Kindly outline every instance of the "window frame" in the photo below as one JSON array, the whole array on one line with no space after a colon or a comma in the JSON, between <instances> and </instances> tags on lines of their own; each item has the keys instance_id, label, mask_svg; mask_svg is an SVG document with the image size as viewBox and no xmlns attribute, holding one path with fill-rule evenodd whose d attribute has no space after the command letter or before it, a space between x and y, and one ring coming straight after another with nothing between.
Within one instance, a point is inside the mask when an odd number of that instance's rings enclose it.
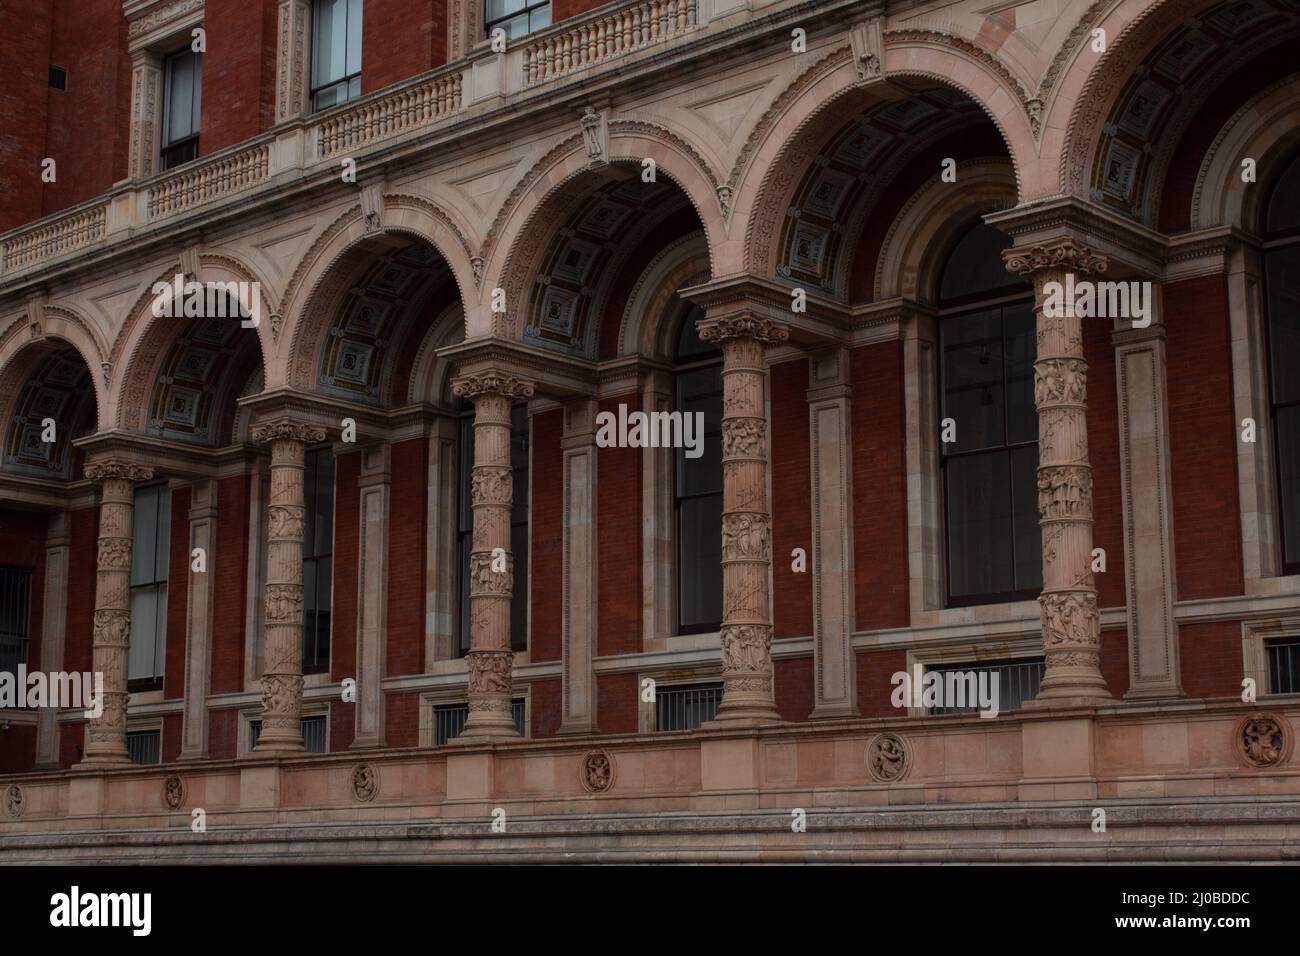
<instances>
[{"instance_id":1,"label":"window frame","mask_svg":"<svg viewBox=\"0 0 1300 956\"><path fill-rule=\"evenodd\" d=\"M337 466L332 445L326 444L307 449L304 456L304 508L302 557L303 595L302 671L304 675L330 673L332 649L334 554L334 539L337 499ZM327 551L318 554L314 550L314 519L316 500L320 493L315 481L309 480L312 457L327 456L330 462L329 503L330 522ZM324 663L318 663L321 639L319 616L322 609L319 602L310 609L307 602L307 578L309 565L314 573L314 594L320 596L320 566L322 562L329 562L329 599L325 608L328 618L324 636ZM315 652L312 656L313 664L308 664L308 632L309 620L315 624Z\"/></svg>"},{"instance_id":2,"label":"window frame","mask_svg":"<svg viewBox=\"0 0 1300 956\"><path fill-rule=\"evenodd\" d=\"M484 26L484 35L485 39L491 39L494 29L523 15L528 16L528 29L519 36L512 36L507 32L507 41L518 40L555 25L550 16L552 5L551 0L538 0L534 2L524 0L524 5L519 9L505 14L495 19L489 20L488 5L487 0L483 0L481 8ZM544 9L547 13L547 23L533 27L533 14Z\"/></svg>"},{"instance_id":3,"label":"window frame","mask_svg":"<svg viewBox=\"0 0 1300 956\"><path fill-rule=\"evenodd\" d=\"M127 689L129 693L160 691L164 685L166 665L167 623L169 604L171 527L172 521L172 498L170 486L165 482L157 482L139 486L134 490L132 505L132 562L128 584L128 603L134 605L133 596L137 591L150 588L161 595L162 608L160 619L155 618L154 645L152 657L154 669L160 672L148 677L130 678L130 650L136 639L137 615L132 613L130 617L131 632L128 644ZM162 493L166 496L166 521L156 521L154 532L154 565L156 574L160 528L166 528L167 545L163 550L166 557L163 565L167 572L166 577L139 583L133 583L136 556L139 546L135 538L135 524L141 494ZM159 647L161 643L162 660L159 664Z\"/></svg>"},{"instance_id":4,"label":"window frame","mask_svg":"<svg viewBox=\"0 0 1300 956\"><path fill-rule=\"evenodd\" d=\"M320 85L316 84L317 70L317 55L320 49L320 13L323 0L312 0L311 41L311 54L308 58L308 112L312 115L341 106L362 96L361 85L362 66L360 61L364 59L364 33L359 41L359 61L355 73L346 72L347 49L351 26L350 19L350 0L342 0L346 17L344 31L344 74ZM317 95L341 86L346 88L344 98L324 106L317 105ZM358 0L359 24L357 29L363 32L364 18L364 0ZM349 89L355 79L358 91L353 95Z\"/></svg>"},{"instance_id":5,"label":"window frame","mask_svg":"<svg viewBox=\"0 0 1300 956\"><path fill-rule=\"evenodd\" d=\"M10 573L17 579L26 579L15 582L15 592L25 597L18 603L21 616L22 633L0 631L0 638L14 638L13 644L17 649L14 655L13 666L16 672L17 665L29 663L32 643L31 624L32 591L35 574L35 569L29 566L0 564L0 581L4 581ZM9 664L0 654L0 669L5 669ZM6 588L0 588L0 596L6 593ZM6 644L0 644L1 649Z\"/></svg>"},{"instance_id":6,"label":"window frame","mask_svg":"<svg viewBox=\"0 0 1300 956\"><path fill-rule=\"evenodd\" d=\"M158 172L170 171L198 159L199 155L201 120L203 54L195 51L188 46L162 57L163 95L159 141ZM174 141L169 139L169 132L173 94L173 79L175 63L183 57L191 57L194 61L194 84L191 95L191 106L194 116L194 132ZM173 162L172 156L187 154Z\"/></svg>"}]
</instances>

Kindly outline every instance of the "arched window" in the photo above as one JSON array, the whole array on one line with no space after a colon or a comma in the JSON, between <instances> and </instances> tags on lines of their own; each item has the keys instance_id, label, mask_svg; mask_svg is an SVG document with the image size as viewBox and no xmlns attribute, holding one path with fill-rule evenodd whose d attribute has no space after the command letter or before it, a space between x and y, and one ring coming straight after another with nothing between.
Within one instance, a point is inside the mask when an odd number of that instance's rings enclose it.
<instances>
[{"instance_id":1,"label":"arched window","mask_svg":"<svg viewBox=\"0 0 1300 956\"><path fill-rule=\"evenodd\" d=\"M940 283L939 348L941 461L946 557L947 602L950 607L1036 597L1042 585L1041 548L1037 503L1038 423L1034 402L1035 321L1031 291L1007 272L1000 254L1011 242L995 228L979 223L961 237L949 256Z\"/></svg>"},{"instance_id":2,"label":"arched window","mask_svg":"<svg viewBox=\"0 0 1300 956\"><path fill-rule=\"evenodd\" d=\"M696 324L703 312L694 306L684 318L678 335L675 356L675 411L683 415L683 434L687 415L703 414L703 444L697 457L691 448L674 449L674 488L677 595L677 633L703 633L719 628L722 617L721 521L722 505L721 421L723 408L722 352L700 340Z\"/></svg>"},{"instance_id":3,"label":"arched window","mask_svg":"<svg viewBox=\"0 0 1300 956\"><path fill-rule=\"evenodd\" d=\"M1271 418L1277 469L1278 497L1278 522L1284 574L1300 573L1300 154L1291 160L1274 185L1265 208L1264 227L1264 251Z\"/></svg>"},{"instance_id":4,"label":"arched window","mask_svg":"<svg viewBox=\"0 0 1300 956\"><path fill-rule=\"evenodd\" d=\"M516 651L527 650L529 525L529 418L526 404L512 408L511 437L511 456L512 478L511 547L513 567L511 614L511 648ZM470 648L470 603L469 599L470 557L473 547L473 512L471 495L474 443L472 406L467 406L461 418L458 437L457 542L459 561L458 590L458 615L459 652L462 657Z\"/></svg>"}]
</instances>

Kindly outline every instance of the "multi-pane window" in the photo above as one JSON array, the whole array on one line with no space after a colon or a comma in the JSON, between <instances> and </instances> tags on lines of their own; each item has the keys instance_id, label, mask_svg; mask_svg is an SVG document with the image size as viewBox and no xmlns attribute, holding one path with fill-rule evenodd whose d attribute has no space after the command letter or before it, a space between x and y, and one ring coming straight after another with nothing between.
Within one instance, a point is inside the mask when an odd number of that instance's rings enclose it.
<instances>
[{"instance_id":1,"label":"multi-pane window","mask_svg":"<svg viewBox=\"0 0 1300 956\"><path fill-rule=\"evenodd\" d=\"M529 421L526 405L517 405L512 410L511 435L512 501L510 542L513 570L511 613L511 647L519 652L527 649L528 601L529 508ZM472 476L474 447L473 416L468 414L460 420L458 453L457 543L459 558L458 609L459 648L462 655L470 650L470 557L473 546Z\"/></svg>"},{"instance_id":2,"label":"multi-pane window","mask_svg":"<svg viewBox=\"0 0 1300 956\"><path fill-rule=\"evenodd\" d=\"M717 629L722 617L721 519L722 509L722 468L721 425L723 398L721 353L700 340L695 322L703 314L697 307L688 314L679 333L676 355L675 410L683 415L683 435L687 416L703 413L703 445L700 457L689 458L686 447L675 449L674 484L678 633L699 633Z\"/></svg>"},{"instance_id":3,"label":"multi-pane window","mask_svg":"<svg viewBox=\"0 0 1300 956\"><path fill-rule=\"evenodd\" d=\"M311 106L314 113L346 102L359 96L361 90L362 21L362 0L315 0L313 29Z\"/></svg>"},{"instance_id":4,"label":"multi-pane window","mask_svg":"<svg viewBox=\"0 0 1300 956\"><path fill-rule=\"evenodd\" d=\"M948 665L925 668L927 674L937 674L941 680L942 694L947 695L949 683L954 683L954 694L959 694L965 699L961 706L956 705L956 697L945 700L943 705L928 708L927 713L934 714L973 713L981 710L979 691L981 681L999 712L1020 709L1037 695L1044 672L1045 665L1043 657L1025 660ZM955 678L962 678L961 690L956 690ZM966 679L968 674L975 676L975 684ZM996 675L996 694L993 693L993 679ZM954 674L954 682L947 679L947 674Z\"/></svg>"},{"instance_id":5,"label":"multi-pane window","mask_svg":"<svg viewBox=\"0 0 1300 956\"><path fill-rule=\"evenodd\" d=\"M307 753L326 753L326 715L303 716L300 721L300 727ZM250 751L256 747L261 733L262 721L259 719L249 720L250 741L249 745Z\"/></svg>"},{"instance_id":6,"label":"multi-pane window","mask_svg":"<svg viewBox=\"0 0 1300 956\"><path fill-rule=\"evenodd\" d=\"M1041 547L1037 503L1038 421L1034 403L1035 320L1032 299L1020 285L1010 285L999 253L1009 244L1000 232L981 224L972 229L955 247L942 280L939 330L941 411L941 461L945 524L948 604L959 605L1033 597L1041 588Z\"/></svg>"},{"instance_id":7,"label":"multi-pane window","mask_svg":"<svg viewBox=\"0 0 1300 956\"><path fill-rule=\"evenodd\" d=\"M516 39L545 28L551 24L551 7L550 0L542 0L538 3L531 0L485 0L485 33L489 38L497 28L503 30L507 39Z\"/></svg>"},{"instance_id":8,"label":"multi-pane window","mask_svg":"<svg viewBox=\"0 0 1300 956\"><path fill-rule=\"evenodd\" d=\"M715 719L723 697L723 684L719 682L657 687L655 695L655 731L694 730Z\"/></svg>"},{"instance_id":9,"label":"multi-pane window","mask_svg":"<svg viewBox=\"0 0 1300 956\"><path fill-rule=\"evenodd\" d=\"M130 584L130 642L128 672L129 690L161 689L165 661L169 547L170 543L171 495L166 484L159 484L137 488L134 498L132 561Z\"/></svg>"},{"instance_id":10,"label":"multi-pane window","mask_svg":"<svg viewBox=\"0 0 1300 956\"><path fill-rule=\"evenodd\" d=\"M26 568L0 567L0 672L16 673L18 664L25 664L28 659L32 570Z\"/></svg>"},{"instance_id":11,"label":"multi-pane window","mask_svg":"<svg viewBox=\"0 0 1300 956\"><path fill-rule=\"evenodd\" d=\"M1265 648L1269 679L1267 692L1275 694L1300 693L1300 637L1288 637L1265 641Z\"/></svg>"},{"instance_id":12,"label":"multi-pane window","mask_svg":"<svg viewBox=\"0 0 1300 956\"><path fill-rule=\"evenodd\" d=\"M305 457L304 491L303 585L304 594L303 673L323 673L329 670L330 629L331 621L333 521L334 501L334 458L332 449L328 446L308 451Z\"/></svg>"},{"instance_id":13,"label":"multi-pane window","mask_svg":"<svg viewBox=\"0 0 1300 956\"><path fill-rule=\"evenodd\" d=\"M161 762L160 730L150 730L148 731L128 731L125 736L125 742L130 762L137 764L157 764Z\"/></svg>"},{"instance_id":14,"label":"multi-pane window","mask_svg":"<svg viewBox=\"0 0 1300 956\"><path fill-rule=\"evenodd\" d=\"M434 746L442 746L461 734L468 719L468 703L437 705L433 706L434 730ZM524 699L520 698L512 700L512 717L519 736L526 736L526 712Z\"/></svg>"},{"instance_id":15,"label":"multi-pane window","mask_svg":"<svg viewBox=\"0 0 1300 956\"><path fill-rule=\"evenodd\" d=\"M1278 179L1267 203L1264 227L1265 239L1265 278L1267 301L1271 415L1277 470L1280 542L1284 574L1300 573L1300 374L1296 374L1300 366L1300 155L1296 155Z\"/></svg>"},{"instance_id":16,"label":"multi-pane window","mask_svg":"<svg viewBox=\"0 0 1300 956\"><path fill-rule=\"evenodd\" d=\"M164 66L165 88L161 156L161 169L167 170L197 158L199 146L202 56L189 48L166 58Z\"/></svg>"}]
</instances>

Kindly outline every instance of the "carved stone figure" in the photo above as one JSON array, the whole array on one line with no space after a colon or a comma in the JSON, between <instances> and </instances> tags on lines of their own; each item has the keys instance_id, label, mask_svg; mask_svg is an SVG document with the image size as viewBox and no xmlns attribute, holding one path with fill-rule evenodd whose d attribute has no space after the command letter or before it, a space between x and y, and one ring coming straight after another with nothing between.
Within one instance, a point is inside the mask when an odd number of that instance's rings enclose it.
<instances>
[{"instance_id":1,"label":"carved stone figure","mask_svg":"<svg viewBox=\"0 0 1300 956\"><path fill-rule=\"evenodd\" d=\"M901 778L907 769L908 753L904 740L896 734L884 733L874 738L868 746L867 763L869 771L874 779L881 782L892 782Z\"/></svg>"}]
</instances>

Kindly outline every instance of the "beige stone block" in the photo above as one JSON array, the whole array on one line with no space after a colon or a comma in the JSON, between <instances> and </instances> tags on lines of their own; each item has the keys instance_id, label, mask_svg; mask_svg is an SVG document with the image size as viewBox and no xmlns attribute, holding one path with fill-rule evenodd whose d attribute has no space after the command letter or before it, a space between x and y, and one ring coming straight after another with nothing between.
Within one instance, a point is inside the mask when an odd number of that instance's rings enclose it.
<instances>
[{"instance_id":1,"label":"beige stone block","mask_svg":"<svg viewBox=\"0 0 1300 956\"><path fill-rule=\"evenodd\" d=\"M281 769L276 765L241 767L240 780L240 809L252 809L273 808L280 807Z\"/></svg>"},{"instance_id":2,"label":"beige stone block","mask_svg":"<svg viewBox=\"0 0 1300 956\"><path fill-rule=\"evenodd\" d=\"M701 740L701 772L703 789L710 791L722 791L754 788L759 784L758 762L758 745L755 738L745 736ZM802 768L802 755L799 762Z\"/></svg>"},{"instance_id":3,"label":"beige stone block","mask_svg":"<svg viewBox=\"0 0 1300 956\"><path fill-rule=\"evenodd\" d=\"M828 783L834 778L835 748L833 741L807 740L797 744L797 781L803 784Z\"/></svg>"},{"instance_id":4,"label":"beige stone block","mask_svg":"<svg viewBox=\"0 0 1300 956\"><path fill-rule=\"evenodd\" d=\"M797 750L793 743L782 742L766 744L763 749L763 776L764 784L769 786L793 783L797 778Z\"/></svg>"},{"instance_id":5,"label":"beige stone block","mask_svg":"<svg viewBox=\"0 0 1300 956\"><path fill-rule=\"evenodd\" d=\"M82 776L78 775L69 779L68 813L73 816L98 815L104 811L104 777L92 775Z\"/></svg>"},{"instance_id":6,"label":"beige stone block","mask_svg":"<svg viewBox=\"0 0 1300 956\"><path fill-rule=\"evenodd\" d=\"M1187 767L1189 750L1186 723L1179 721L1173 722L1145 723L1141 725L1142 733L1142 755L1148 767L1164 766Z\"/></svg>"},{"instance_id":7,"label":"beige stone block","mask_svg":"<svg viewBox=\"0 0 1300 956\"><path fill-rule=\"evenodd\" d=\"M492 753L458 753L452 752L447 755L447 796L449 800L488 799L494 794L494 761Z\"/></svg>"}]
</instances>

